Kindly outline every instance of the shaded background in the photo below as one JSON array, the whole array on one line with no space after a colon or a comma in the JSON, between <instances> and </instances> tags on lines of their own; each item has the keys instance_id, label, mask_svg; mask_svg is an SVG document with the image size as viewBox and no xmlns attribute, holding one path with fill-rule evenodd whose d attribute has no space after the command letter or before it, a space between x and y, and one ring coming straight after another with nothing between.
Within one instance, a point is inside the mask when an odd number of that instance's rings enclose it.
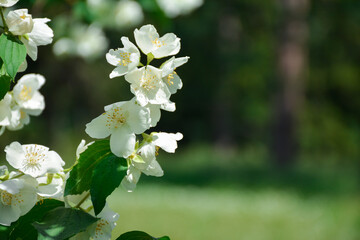
<instances>
[{"instance_id":1,"label":"shaded background","mask_svg":"<svg viewBox=\"0 0 360 240\"><path fill-rule=\"evenodd\" d=\"M209 0L199 1L181 0L166 1L183 7L185 12L176 16L154 0L139 0L141 15L138 8L123 10L117 4L130 1L22 0L16 6L29 8L34 17L49 17L55 34L54 45L39 48L38 62L28 60L29 66L26 73L41 73L48 79L41 91L45 98L47 107L41 116L31 118L31 123L19 132L6 131L0 140L0 149L14 141L43 144L58 152L69 165L74 162L76 148L81 139L91 140L85 133L85 124L103 112L103 106L116 102L131 99L129 84L122 78L109 79L108 75L114 68L104 60L107 49L121 47L120 36L127 36L133 41L133 28L150 23L156 26L160 35L173 31L181 40L182 47L178 56L190 56L190 62L177 70L184 83L184 88L171 98L177 105L176 113L162 112L161 120L154 131L181 132L185 135L175 155L160 153L159 160L166 174L160 179L143 175L135 192L130 194L119 188L110 199L111 206L121 214L115 234L131 230L144 230L156 236L168 235L174 239L346 239L360 239L359 175L360 135L360 2L356 0L284 0L280 1L254 0ZM197 2L200 6L186 11L186 7ZM118 9L116 16L108 9ZM5 159L5 153L0 153L1 159Z\"/></svg>"}]
</instances>

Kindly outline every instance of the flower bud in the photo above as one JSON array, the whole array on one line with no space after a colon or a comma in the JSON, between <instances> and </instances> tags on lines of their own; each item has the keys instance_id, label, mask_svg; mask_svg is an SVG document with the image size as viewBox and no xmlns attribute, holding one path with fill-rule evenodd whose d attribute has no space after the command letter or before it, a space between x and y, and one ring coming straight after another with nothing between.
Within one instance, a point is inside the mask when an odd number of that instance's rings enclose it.
<instances>
[{"instance_id":1,"label":"flower bud","mask_svg":"<svg viewBox=\"0 0 360 240\"><path fill-rule=\"evenodd\" d=\"M9 30L12 34L21 36L31 32L33 28L34 23L33 22L32 16L29 14L27 9L19 9L14 11L10 11L6 18L6 22L9 28Z\"/></svg>"}]
</instances>

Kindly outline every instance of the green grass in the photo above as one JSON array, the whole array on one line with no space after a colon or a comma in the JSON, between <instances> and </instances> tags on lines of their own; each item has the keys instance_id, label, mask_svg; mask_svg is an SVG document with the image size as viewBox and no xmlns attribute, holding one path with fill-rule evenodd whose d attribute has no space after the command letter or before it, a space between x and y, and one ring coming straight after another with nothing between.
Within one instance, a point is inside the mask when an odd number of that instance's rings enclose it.
<instances>
[{"instance_id":1,"label":"green grass","mask_svg":"<svg viewBox=\"0 0 360 240\"><path fill-rule=\"evenodd\" d=\"M256 240L302 240L306 239L317 240L353 240L360 239L360 207L358 197L329 197L325 195L321 196L306 197L300 196L294 192L271 189L254 191L235 189L229 189L223 190L219 189L192 187L183 187L167 185L140 184L134 193L127 193L122 190L117 190L110 198L110 207L120 214L118 224L113 233L114 238L124 232L134 230L142 230L156 237L167 235L173 240L220 240L224 239L235 240L245 239Z\"/></svg>"},{"instance_id":2,"label":"green grass","mask_svg":"<svg viewBox=\"0 0 360 240\"><path fill-rule=\"evenodd\" d=\"M160 178L142 176L136 190L132 194L119 189L110 197L110 206L121 215L114 233L114 239L123 232L135 230L142 230L156 237L167 235L173 240L328 240L360 240L360 198L359 174L355 167L321 165L311 159L284 171L275 169L269 164L268 153L265 148L259 147L243 149L219 149L204 145L194 145L172 155L161 153L158 159L165 172L164 176Z\"/></svg>"}]
</instances>

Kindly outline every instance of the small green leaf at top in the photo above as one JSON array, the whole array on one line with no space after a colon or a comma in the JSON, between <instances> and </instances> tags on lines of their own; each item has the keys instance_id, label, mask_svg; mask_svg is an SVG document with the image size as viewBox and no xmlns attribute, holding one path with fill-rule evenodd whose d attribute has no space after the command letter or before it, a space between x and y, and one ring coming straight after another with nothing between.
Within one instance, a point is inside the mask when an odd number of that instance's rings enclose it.
<instances>
[{"instance_id":1,"label":"small green leaf at top","mask_svg":"<svg viewBox=\"0 0 360 240\"><path fill-rule=\"evenodd\" d=\"M10 89L11 79L11 77L5 75L1 75L0 78L0 102L3 99L6 94Z\"/></svg>"},{"instance_id":2,"label":"small green leaf at top","mask_svg":"<svg viewBox=\"0 0 360 240\"><path fill-rule=\"evenodd\" d=\"M171 239L167 236L165 236L158 238L153 237L146 233L141 231L129 231L131 232L127 232L118 237L116 240L169 240Z\"/></svg>"},{"instance_id":3,"label":"small green leaf at top","mask_svg":"<svg viewBox=\"0 0 360 240\"><path fill-rule=\"evenodd\" d=\"M0 37L0 57L3 61L7 74L13 79L15 78L16 74L17 73L20 66L25 60L26 56L26 48L24 44L16 37L11 35L6 34L2 34Z\"/></svg>"},{"instance_id":4,"label":"small green leaf at top","mask_svg":"<svg viewBox=\"0 0 360 240\"><path fill-rule=\"evenodd\" d=\"M101 212L105 205L106 199L120 184L127 171L127 163L126 159L118 157L112 154L110 154L103 158L99 164L94 168L91 184L90 190L91 198L94 208L95 214L97 215Z\"/></svg>"},{"instance_id":5,"label":"small green leaf at top","mask_svg":"<svg viewBox=\"0 0 360 240\"><path fill-rule=\"evenodd\" d=\"M41 222L36 222L32 224L38 232L38 240L60 240L67 239L73 236L78 233L83 231L90 225L96 222L98 219L80 210L69 208L62 207L58 207L48 212L44 217Z\"/></svg>"}]
</instances>

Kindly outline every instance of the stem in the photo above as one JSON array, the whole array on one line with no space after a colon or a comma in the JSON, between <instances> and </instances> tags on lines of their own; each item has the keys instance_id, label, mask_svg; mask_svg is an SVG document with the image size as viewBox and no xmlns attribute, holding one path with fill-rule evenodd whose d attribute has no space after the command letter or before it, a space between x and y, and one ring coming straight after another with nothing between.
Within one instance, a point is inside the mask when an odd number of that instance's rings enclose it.
<instances>
[{"instance_id":1,"label":"stem","mask_svg":"<svg viewBox=\"0 0 360 240\"><path fill-rule=\"evenodd\" d=\"M4 30L6 30L8 29L8 26L7 26L3 12L3 7L0 7L0 13L1 17L4 27L3 26Z\"/></svg>"},{"instance_id":2,"label":"stem","mask_svg":"<svg viewBox=\"0 0 360 240\"><path fill-rule=\"evenodd\" d=\"M19 173L21 174L15 176L10 179L13 179L18 178L26 174L22 173Z\"/></svg>"},{"instance_id":3,"label":"stem","mask_svg":"<svg viewBox=\"0 0 360 240\"><path fill-rule=\"evenodd\" d=\"M88 192L84 197L81 201L80 199L80 202L73 208L80 208L81 204L85 202L90 195L90 192Z\"/></svg>"},{"instance_id":4,"label":"stem","mask_svg":"<svg viewBox=\"0 0 360 240\"><path fill-rule=\"evenodd\" d=\"M154 55L151 53L150 52L147 56L147 64L148 66L153 59L154 59Z\"/></svg>"}]
</instances>

